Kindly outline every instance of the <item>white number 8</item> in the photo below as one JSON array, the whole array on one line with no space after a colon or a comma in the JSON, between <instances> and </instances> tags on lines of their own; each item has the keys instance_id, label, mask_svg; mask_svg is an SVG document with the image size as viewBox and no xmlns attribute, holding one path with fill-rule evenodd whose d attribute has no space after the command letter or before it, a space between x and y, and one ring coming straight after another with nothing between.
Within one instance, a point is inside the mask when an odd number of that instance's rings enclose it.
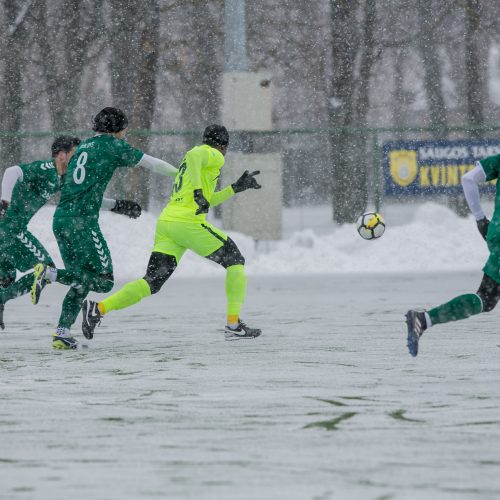
<instances>
[{"instance_id":1,"label":"white number 8","mask_svg":"<svg viewBox=\"0 0 500 500\"><path fill-rule=\"evenodd\" d=\"M73 174L73 179L76 184L80 184L84 181L86 174L85 165L87 161L88 155L88 153L84 151L79 156L77 160L77 166Z\"/></svg>"}]
</instances>

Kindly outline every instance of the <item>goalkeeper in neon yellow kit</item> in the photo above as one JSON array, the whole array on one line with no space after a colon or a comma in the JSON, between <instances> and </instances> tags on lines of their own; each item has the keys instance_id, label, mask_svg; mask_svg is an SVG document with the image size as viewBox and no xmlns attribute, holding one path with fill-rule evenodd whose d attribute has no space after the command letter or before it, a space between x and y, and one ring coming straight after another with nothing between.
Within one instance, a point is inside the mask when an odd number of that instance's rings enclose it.
<instances>
[{"instance_id":1,"label":"goalkeeper in neon yellow kit","mask_svg":"<svg viewBox=\"0 0 500 500\"><path fill-rule=\"evenodd\" d=\"M184 252L188 249L221 265L226 269L227 320L225 331L226 340L246 339L258 337L262 330L249 327L240 320L240 310L245 298L246 290L245 260L234 242L223 232L205 221L210 206L219 205L237 193L249 189L260 189L255 177L260 171L250 173L246 171L236 182L220 191L214 191L223 164L229 141L229 134L224 126L210 125L204 130L203 143L187 152L178 170L170 201L160 215L157 224L153 251L144 278L126 284L122 289L101 302L85 301L82 308L83 316L82 330L86 338L92 338L94 330L106 313L131 306L152 294L157 293L176 268Z\"/></svg>"}]
</instances>

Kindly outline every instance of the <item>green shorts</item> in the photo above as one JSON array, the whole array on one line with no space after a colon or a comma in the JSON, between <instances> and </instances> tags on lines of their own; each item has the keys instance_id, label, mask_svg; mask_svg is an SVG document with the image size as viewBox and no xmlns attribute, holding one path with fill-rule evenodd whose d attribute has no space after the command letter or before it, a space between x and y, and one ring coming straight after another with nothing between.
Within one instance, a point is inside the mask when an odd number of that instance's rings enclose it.
<instances>
[{"instance_id":1,"label":"green shorts","mask_svg":"<svg viewBox=\"0 0 500 500\"><path fill-rule=\"evenodd\" d=\"M97 219L85 217L54 217L53 222L53 229L66 270L84 270L89 271L94 274L113 274L113 269L110 251L100 229Z\"/></svg>"},{"instance_id":2,"label":"green shorts","mask_svg":"<svg viewBox=\"0 0 500 500\"><path fill-rule=\"evenodd\" d=\"M192 223L168 221L159 219L156 226L155 239L153 251L174 256L179 264L182 256L187 249L191 250L201 256L205 257L210 255L222 247L228 237L225 233L206 222L200 223Z\"/></svg>"},{"instance_id":3,"label":"green shorts","mask_svg":"<svg viewBox=\"0 0 500 500\"><path fill-rule=\"evenodd\" d=\"M483 268L483 272L495 281L495 282L500 283L500 239L496 238L487 242L490 253L490 255L484 267Z\"/></svg>"}]
</instances>

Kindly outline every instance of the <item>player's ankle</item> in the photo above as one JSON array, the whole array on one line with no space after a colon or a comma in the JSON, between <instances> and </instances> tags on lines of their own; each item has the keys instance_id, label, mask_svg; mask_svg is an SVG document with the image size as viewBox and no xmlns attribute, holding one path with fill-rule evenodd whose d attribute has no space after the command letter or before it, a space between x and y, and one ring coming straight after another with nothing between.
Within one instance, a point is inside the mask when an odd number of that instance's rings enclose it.
<instances>
[{"instance_id":1,"label":"player's ankle","mask_svg":"<svg viewBox=\"0 0 500 500\"><path fill-rule=\"evenodd\" d=\"M227 326L232 327L230 328L235 328L238 326L239 322L239 316L237 315L228 315L227 318Z\"/></svg>"},{"instance_id":2,"label":"player's ankle","mask_svg":"<svg viewBox=\"0 0 500 500\"><path fill-rule=\"evenodd\" d=\"M106 314L106 310L104 304L101 302L97 304L97 307L102 316Z\"/></svg>"}]
</instances>

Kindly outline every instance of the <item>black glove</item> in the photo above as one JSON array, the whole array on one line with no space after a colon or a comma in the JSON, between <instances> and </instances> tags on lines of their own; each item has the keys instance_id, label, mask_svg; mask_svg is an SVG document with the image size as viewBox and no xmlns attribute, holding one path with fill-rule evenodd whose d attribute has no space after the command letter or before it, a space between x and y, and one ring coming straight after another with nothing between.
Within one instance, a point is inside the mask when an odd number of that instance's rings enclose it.
<instances>
[{"instance_id":1,"label":"black glove","mask_svg":"<svg viewBox=\"0 0 500 500\"><path fill-rule=\"evenodd\" d=\"M483 238L486 240L488 229L490 222L486 217L476 221L478 229Z\"/></svg>"},{"instance_id":2,"label":"black glove","mask_svg":"<svg viewBox=\"0 0 500 500\"><path fill-rule=\"evenodd\" d=\"M207 213L210 206L209 202L205 198L201 189L197 189L193 191L195 203L196 202L197 203L199 207L195 214L196 215Z\"/></svg>"},{"instance_id":3,"label":"black glove","mask_svg":"<svg viewBox=\"0 0 500 500\"><path fill-rule=\"evenodd\" d=\"M1 200L0 205L0 219L2 219L4 217L10 203L4 200Z\"/></svg>"},{"instance_id":4,"label":"black glove","mask_svg":"<svg viewBox=\"0 0 500 500\"><path fill-rule=\"evenodd\" d=\"M120 214L125 215L131 218L138 218L141 214L142 210L141 206L137 203L133 201L129 200L116 200L115 207L110 211Z\"/></svg>"},{"instance_id":5,"label":"black glove","mask_svg":"<svg viewBox=\"0 0 500 500\"><path fill-rule=\"evenodd\" d=\"M247 169L240 178L231 185L235 193L241 192L250 189L260 189L261 185L258 184L254 176L260 174L260 171L253 171L251 174Z\"/></svg>"}]
</instances>

